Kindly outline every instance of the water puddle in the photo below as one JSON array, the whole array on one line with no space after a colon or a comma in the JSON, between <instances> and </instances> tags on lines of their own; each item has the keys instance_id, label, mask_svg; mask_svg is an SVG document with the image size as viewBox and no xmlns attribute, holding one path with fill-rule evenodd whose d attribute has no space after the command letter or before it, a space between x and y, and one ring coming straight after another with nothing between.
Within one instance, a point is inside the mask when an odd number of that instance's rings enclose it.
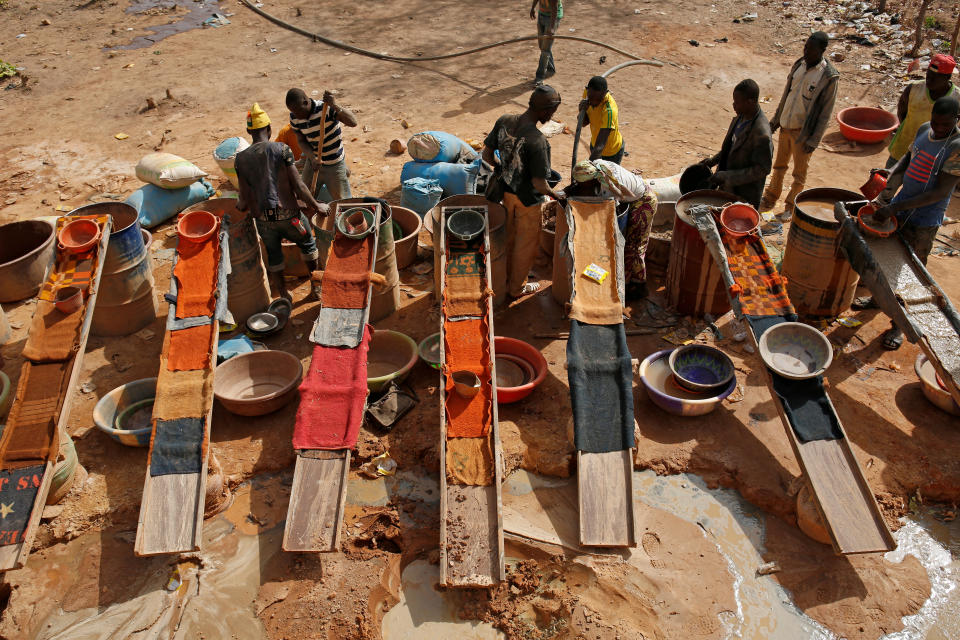
<instances>
[{"instance_id":1,"label":"water puddle","mask_svg":"<svg viewBox=\"0 0 960 640\"><path fill-rule=\"evenodd\" d=\"M399 602L383 617L382 632L384 640L421 640L429 638L456 638L460 640L499 640L506 637L488 623L465 621L458 619L454 604L437 589L439 578L439 568L423 560L416 560L403 570Z\"/></svg>"},{"instance_id":2,"label":"water puddle","mask_svg":"<svg viewBox=\"0 0 960 640\"><path fill-rule=\"evenodd\" d=\"M192 29L201 28L203 23L217 14L223 15L219 6L215 0L209 2L190 0L133 0L130 6L124 12L128 14L143 14L155 9L164 10L159 15L170 15L172 20L165 24L149 26L145 28L150 34L133 38L129 44L103 49L107 51L116 50L134 50L152 46L166 38Z\"/></svg>"},{"instance_id":3,"label":"water puddle","mask_svg":"<svg viewBox=\"0 0 960 640\"><path fill-rule=\"evenodd\" d=\"M125 595L107 606L96 606L96 599L71 610L62 604L45 616L39 638L81 640L144 637L190 637L258 639L267 635L254 609L265 568L281 560L282 522L286 505L278 476L254 479L257 491L239 487L234 504L223 514L204 524L204 550L174 565L169 557L136 560L138 576L121 579ZM691 475L659 476L649 471L635 473L635 501L698 526L720 553L731 577L735 609L721 615L722 634L729 638L796 638L834 640L836 636L792 605L790 594L771 577L755 575L763 560L766 515L732 490L709 490L699 477ZM899 547L885 558L898 564L907 554L917 556L931 579L931 595L917 614L904 618L905 630L885 636L885 640L946 640L960 636L960 521L942 523L930 511L922 511L909 519L895 535ZM423 558L403 568L399 591L400 601L383 616L383 639L456 638L460 640L498 640L505 637L490 624L458 619L456 599L438 588L439 568ZM556 479L517 470L504 482L504 526L508 534L559 544L573 551L577 532L575 478ZM372 479L350 478L346 497L351 508L383 506L400 497L419 505L409 513L399 510L413 527L435 526L439 499L437 478L402 470L392 477ZM105 567L117 553L128 553L132 542L123 533L86 534L68 544L55 546L43 558L35 557L28 570L34 576L79 576L81 558L100 553L101 580L110 574ZM645 587L643 549L624 551L623 560L636 568L611 588L626 595ZM592 583L591 565L618 560L614 556L578 556L571 569ZM594 602L598 611L606 606L610 591L583 591L578 596Z\"/></svg>"},{"instance_id":4,"label":"water puddle","mask_svg":"<svg viewBox=\"0 0 960 640\"><path fill-rule=\"evenodd\" d=\"M651 471L635 472L635 499L700 525L716 543L720 551L727 559L734 578L739 620L729 630L729 637L760 638L809 638L817 640L834 640L835 635L795 607L788 592L772 579L755 575L756 568L763 562L765 514L742 498L736 491L722 489L710 490L699 477L685 474L662 477ZM885 636L883 640L943 640L960 638L960 547L960 520L946 524L932 517L928 510L907 518L895 535L897 548L884 556L889 562L900 563L908 554L915 556L927 571L931 584L931 595L917 614L903 618L905 629Z\"/></svg>"}]
</instances>

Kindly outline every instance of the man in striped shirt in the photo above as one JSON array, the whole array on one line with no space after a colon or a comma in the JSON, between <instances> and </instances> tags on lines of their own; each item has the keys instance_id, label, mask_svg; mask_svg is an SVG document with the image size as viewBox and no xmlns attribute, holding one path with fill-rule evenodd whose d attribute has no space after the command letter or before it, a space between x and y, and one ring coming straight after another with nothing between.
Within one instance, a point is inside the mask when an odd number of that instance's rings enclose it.
<instances>
[{"instance_id":1,"label":"man in striped shirt","mask_svg":"<svg viewBox=\"0 0 960 640\"><path fill-rule=\"evenodd\" d=\"M331 92L325 90L322 101L310 99L302 89L292 88L286 93L286 104L290 112L290 124L295 132L305 159L302 179L310 186L316 173L317 181L312 193L316 196L321 186L325 184L333 200L337 200L351 197L341 129L341 123L350 127L356 127L358 123L355 115L348 109L337 104Z\"/></svg>"},{"instance_id":2,"label":"man in striped shirt","mask_svg":"<svg viewBox=\"0 0 960 640\"><path fill-rule=\"evenodd\" d=\"M910 148L890 171L887 178L902 179L902 185L890 204L878 208L874 216L882 221L896 215L901 237L911 248L921 263L926 264L954 188L960 181L960 101L949 95L934 101L929 122L921 125ZM894 325L883 335L882 346L890 350L897 350L903 342L903 333ZM859 308L874 306L872 300L856 300L854 307Z\"/></svg>"}]
</instances>

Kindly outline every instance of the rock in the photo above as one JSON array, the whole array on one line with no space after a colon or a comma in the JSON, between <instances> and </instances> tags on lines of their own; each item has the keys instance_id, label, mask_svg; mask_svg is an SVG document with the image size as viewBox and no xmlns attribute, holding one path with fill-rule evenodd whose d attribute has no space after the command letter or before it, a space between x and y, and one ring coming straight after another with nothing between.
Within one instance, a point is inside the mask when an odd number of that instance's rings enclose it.
<instances>
[{"instance_id":1,"label":"rock","mask_svg":"<svg viewBox=\"0 0 960 640\"><path fill-rule=\"evenodd\" d=\"M389 148L391 153L398 155L402 154L406 151L407 147L405 143L398 139L395 139L390 142Z\"/></svg>"},{"instance_id":2,"label":"rock","mask_svg":"<svg viewBox=\"0 0 960 640\"><path fill-rule=\"evenodd\" d=\"M839 51L835 51L830 54L831 59L836 62L842 62L845 58L844 52Z\"/></svg>"}]
</instances>

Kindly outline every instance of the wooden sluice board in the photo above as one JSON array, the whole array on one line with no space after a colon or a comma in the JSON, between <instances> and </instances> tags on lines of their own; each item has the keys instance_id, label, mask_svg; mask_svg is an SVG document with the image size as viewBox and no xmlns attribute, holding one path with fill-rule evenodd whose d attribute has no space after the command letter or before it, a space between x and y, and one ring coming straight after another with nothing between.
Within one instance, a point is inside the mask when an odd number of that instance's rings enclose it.
<instances>
[{"instance_id":1,"label":"wooden sluice board","mask_svg":"<svg viewBox=\"0 0 960 640\"><path fill-rule=\"evenodd\" d=\"M293 480L282 542L282 550L290 552L333 552L340 550L348 474L350 466L351 452L348 448L334 451L314 449L297 452ZM375 209L374 249L371 256L370 272L375 268L382 212L379 203L338 204L333 214L334 220L341 207L368 207ZM373 288L372 282L368 287L367 304L360 317L361 327L367 323Z\"/></svg>"},{"instance_id":2,"label":"wooden sluice board","mask_svg":"<svg viewBox=\"0 0 960 640\"><path fill-rule=\"evenodd\" d=\"M215 314L211 319L215 326L209 347L209 360L206 370L209 377L209 388L206 395L201 395L204 417L202 458L199 473L173 473L165 475L152 476L149 463L145 472L145 479L134 549L135 555L142 556L191 552L200 550L205 506L207 471L211 447L210 434L214 402L213 377L217 362L219 333L216 327L218 321ZM168 385L164 382L166 378L175 376L183 371L170 371L167 367L171 331L165 329L161 363L157 378L157 391L158 397ZM221 247L217 268L221 268L224 255ZM221 227L217 227L216 238L220 241ZM158 418L154 412L153 421Z\"/></svg>"},{"instance_id":3,"label":"wooden sluice board","mask_svg":"<svg viewBox=\"0 0 960 640\"><path fill-rule=\"evenodd\" d=\"M493 446L493 483L485 486L472 486L448 482L446 469L447 451L446 390L442 371L440 389L440 458L441 462L440 483L440 584L449 587L487 587L505 580L502 502L503 460L498 421L493 314L493 296L486 296L486 314L488 323L492 398L490 436ZM446 285L446 211L456 209L478 209L478 207L442 207L439 218L440 256L440 301ZM485 220L484 230L485 272L486 283L492 283L492 268L490 259L489 220L486 209L482 208ZM446 362L444 319L441 312L441 362Z\"/></svg>"},{"instance_id":4,"label":"wooden sluice board","mask_svg":"<svg viewBox=\"0 0 960 640\"><path fill-rule=\"evenodd\" d=\"M583 546L608 547L635 547L637 543L633 498L633 449L600 453L577 452L577 472L579 531L579 543Z\"/></svg>"},{"instance_id":5,"label":"wooden sluice board","mask_svg":"<svg viewBox=\"0 0 960 640\"><path fill-rule=\"evenodd\" d=\"M841 203L837 216L841 223L840 246L851 265L860 275L861 281L870 291L878 305L895 323L909 341L917 343L946 385L956 404L960 403L960 317L946 294L910 248L897 234L884 238L863 234Z\"/></svg>"},{"instance_id":6,"label":"wooden sluice board","mask_svg":"<svg viewBox=\"0 0 960 640\"><path fill-rule=\"evenodd\" d=\"M92 281L93 293L87 298L83 321L80 332L79 346L72 360L67 384L64 388L64 396L56 426L57 438L68 437L67 424L76 394L74 392L78 383L97 298L112 226L112 217L101 230L101 239L98 251L98 267ZM26 529L20 542L0 547L0 572L20 568L26 564L40 520L52 483L55 467L53 462L48 461L45 465ZM56 263L56 251L44 277L44 283ZM11 388L11 393L17 392Z\"/></svg>"},{"instance_id":7,"label":"wooden sluice board","mask_svg":"<svg viewBox=\"0 0 960 640\"><path fill-rule=\"evenodd\" d=\"M774 390L772 374L765 365L763 371L772 401L777 410L789 441L809 485L823 523L830 536L835 552L844 555L891 551L896 545L874 496L854 455L842 424L825 390L824 394L843 437L838 439L801 442L792 427L779 397ZM728 264L719 264L720 269L733 282ZM754 344L759 351L758 339L749 323L747 323ZM736 299L731 298L733 309L740 309ZM705 241L709 244L712 240L701 231Z\"/></svg>"},{"instance_id":8,"label":"wooden sluice board","mask_svg":"<svg viewBox=\"0 0 960 640\"><path fill-rule=\"evenodd\" d=\"M634 547L638 544L633 496L633 449L596 453L577 451L577 471L579 534L579 545L584 546L607 547ZM557 233L569 233L569 228L564 214L562 225L558 220ZM575 204L579 200L590 202L600 202L601 198L572 198L567 202ZM572 294L576 275L572 274L570 290ZM608 255L616 255L615 247ZM635 416L635 420L639 420L641 416Z\"/></svg>"},{"instance_id":9,"label":"wooden sluice board","mask_svg":"<svg viewBox=\"0 0 960 640\"><path fill-rule=\"evenodd\" d=\"M794 431L784 410L782 403L773 388L773 379L769 369L762 367L772 401L777 410L792 448L808 483L823 524L829 535L836 553L843 555L884 552L894 550L896 544L858 461L852 450L843 425L837 415L837 424L844 437L834 440L818 440L802 443ZM755 346L759 350L758 340L750 327L750 333ZM825 391L826 398L834 415L836 411Z\"/></svg>"}]
</instances>

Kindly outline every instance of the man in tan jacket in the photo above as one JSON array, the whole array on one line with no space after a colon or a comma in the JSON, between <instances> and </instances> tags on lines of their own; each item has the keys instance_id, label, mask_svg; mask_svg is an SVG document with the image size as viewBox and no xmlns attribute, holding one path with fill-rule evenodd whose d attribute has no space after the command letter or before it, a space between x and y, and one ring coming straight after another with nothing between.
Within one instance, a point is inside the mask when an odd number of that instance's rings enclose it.
<instances>
[{"instance_id":1,"label":"man in tan jacket","mask_svg":"<svg viewBox=\"0 0 960 640\"><path fill-rule=\"evenodd\" d=\"M781 221L786 222L792 218L795 198L804 188L811 155L817 147L829 123L836 99L840 73L823 57L829 41L826 33L817 31L806 40L802 57L795 62L788 75L786 86L775 114L770 123L772 132L780 131L772 173L760 205L762 212L774 207L781 194L785 173L792 158L793 163L792 184L786 198Z\"/></svg>"}]
</instances>

